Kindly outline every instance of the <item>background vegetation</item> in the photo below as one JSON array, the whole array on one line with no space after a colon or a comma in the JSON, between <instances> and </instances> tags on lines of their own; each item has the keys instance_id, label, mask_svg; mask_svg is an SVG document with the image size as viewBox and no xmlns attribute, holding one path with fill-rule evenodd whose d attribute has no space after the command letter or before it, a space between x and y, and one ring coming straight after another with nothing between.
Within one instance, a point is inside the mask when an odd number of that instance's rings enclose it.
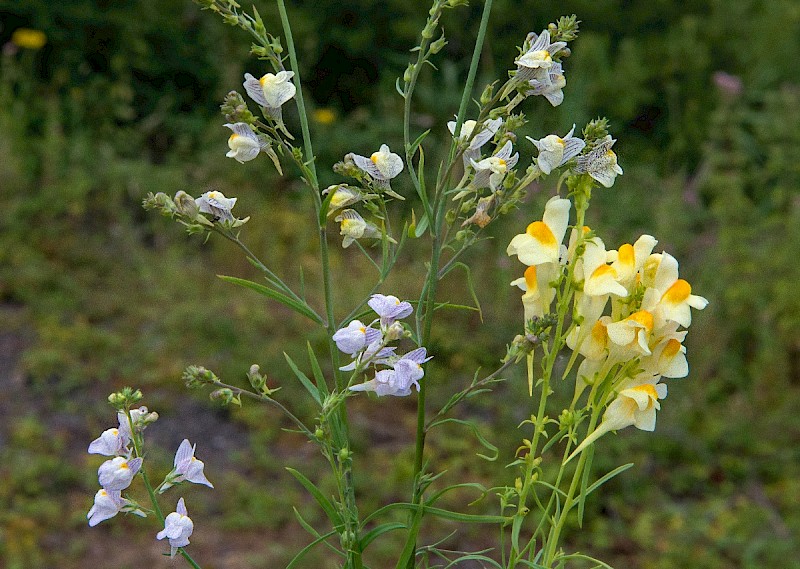
<instances>
[{"instance_id":1,"label":"background vegetation","mask_svg":"<svg viewBox=\"0 0 800 569\"><path fill-rule=\"evenodd\" d=\"M110 2L103 0L0 0L0 567L139 567L144 559L166 566L150 524L125 518L88 530L84 516L95 492L97 459L84 454L89 441L113 422L105 395L124 385L140 386L162 418L149 430L152 458L167 467L183 435L198 443L216 492L184 491L197 527L191 549L205 567L277 567L307 540L290 510L304 495L281 467L285 462L314 473L318 458L269 411L250 405L229 412L184 389L179 373L189 363L205 365L230 381L240 381L251 363L259 362L287 400L293 399L282 352L303 353L304 324L247 291L221 283L214 274L254 276L251 267L225 243L187 237L179 227L141 211L140 202L148 191L201 193L211 186L238 197L237 212L253 215L243 237L281 273L315 283L314 236L309 233L311 209L293 178L277 180L267 159L241 165L224 158L226 134L216 108L226 92L240 87L243 72L263 72L247 53L249 40L185 0ZM531 133L541 136L602 115L610 117L624 174L609 191L598 192L591 222L624 243L647 231L682 262L682 273L711 304L696 320L689 338L690 378L673 383L655 434L629 432L604 440L608 468L631 460L637 463L591 503L586 530L575 533L572 545L622 568L800 568L800 296L795 292L800 276L800 5L792 0L592 1L528 2L496 0L479 84L505 74L526 32L541 29L560 14L578 13L583 30L567 63L566 103L554 111L542 100L526 105ZM421 0L302 0L290 6L304 76L312 98L312 127L323 184L335 181L328 168L348 151L367 153L383 141L400 148L400 100L392 86L405 65L428 6ZM517 329L522 309L508 282L517 276L502 254L509 236L538 214L551 188L534 187L528 204L469 257L484 314L446 314L430 348L437 358L428 371L433 403L470 379L476 367L493 365ZM354 432L365 510L408 491L414 402L355 400ZM469 410L503 451L496 465L471 457L475 445L460 432L443 432L430 441L430 455L456 475L484 481L501 475L517 444L516 424L528 415L523 378L514 377ZM455 111L481 5L447 13L448 45L440 55L440 72L422 75L415 125L443 141L446 122ZM356 277L370 270L349 252L335 257L333 265L356 276L338 291L340 307L367 289ZM400 268L407 278L386 285L386 291L412 294L418 265L410 253ZM450 540L464 550L493 545L484 533L470 530ZM44 31L47 44L32 50L12 33L20 27ZM454 277L441 292L451 300L470 301L465 283ZM396 553L388 540L371 563L384 568ZM268 2L259 9L277 35L277 13ZM308 567L329 567L322 553ZM431 541L451 530L431 527Z\"/></svg>"}]
</instances>

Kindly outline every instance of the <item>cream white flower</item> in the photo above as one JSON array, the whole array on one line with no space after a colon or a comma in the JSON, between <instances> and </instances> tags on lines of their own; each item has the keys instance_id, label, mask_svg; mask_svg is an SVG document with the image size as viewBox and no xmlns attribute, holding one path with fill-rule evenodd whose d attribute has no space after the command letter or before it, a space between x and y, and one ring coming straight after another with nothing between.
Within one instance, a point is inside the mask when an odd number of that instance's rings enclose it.
<instances>
[{"instance_id":1,"label":"cream white flower","mask_svg":"<svg viewBox=\"0 0 800 569\"><path fill-rule=\"evenodd\" d=\"M98 469L98 479L101 486L108 491L118 490L120 491L126 489L131 483L134 477L141 467L143 459L141 458L127 459L123 457L117 457L113 459L105 461Z\"/></svg>"},{"instance_id":2,"label":"cream white flower","mask_svg":"<svg viewBox=\"0 0 800 569\"><path fill-rule=\"evenodd\" d=\"M357 167L368 174L374 179L381 182L387 182L397 176L404 168L403 161L399 155L391 152L387 144L382 144L379 151L373 153L369 158L355 154L350 154Z\"/></svg>"},{"instance_id":3,"label":"cream white flower","mask_svg":"<svg viewBox=\"0 0 800 569\"><path fill-rule=\"evenodd\" d=\"M282 124L281 106L294 97L297 89L291 80L295 73L291 71L281 71L277 74L267 73L258 80L247 72L243 85L248 94L254 101L265 109L267 115Z\"/></svg>"},{"instance_id":4,"label":"cream white flower","mask_svg":"<svg viewBox=\"0 0 800 569\"><path fill-rule=\"evenodd\" d=\"M375 225L364 220L362 216L356 211L351 209L343 210L334 220L340 223L340 235L344 236L342 245L344 249L348 247L355 241L364 238L380 238L381 232Z\"/></svg>"},{"instance_id":5,"label":"cream white flower","mask_svg":"<svg viewBox=\"0 0 800 569\"><path fill-rule=\"evenodd\" d=\"M157 540L168 539L171 549L170 557L174 557L178 548L186 547L190 543L189 538L193 531L193 522L188 516L188 512L185 506L183 498L180 498L177 504L176 511L169 514L165 520L165 527L156 536Z\"/></svg>"},{"instance_id":6,"label":"cream white flower","mask_svg":"<svg viewBox=\"0 0 800 569\"><path fill-rule=\"evenodd\" d=\"M549 31L545 30L541 35L529 34L529 37L532 42L526 52L517 58L515 62L518 68L516 77L520 80L527 81L534 79L542 81L549 81L548 71L554 64L552 57L568 45L562 41L551 43Z\"/></svg>"},{"instance_id":7,"label":"cream white flower","mask_svg":"<svg viewBox=\"0 0 800 569\"><path fill-rule=\"evenodd\" d=\"M338 184L327 187L322 193L324 195L332 194L329 204L328 215L332 214L336 211L343 208L358 202L363 199L360 193L344 184Z\"/></svg>"},{"instance_id":8,"label":"cream white flower","mask_svg":"<svg viewBox=\"0 0 800 569\"><path fill-rule=\"evenodd\" d=\"M648 273L652 274L653 266L657 261L657 267L652 278L652 286L646 290L642 302L643 309L652 311L656 319L656 326L660 328L666 321L673 321L685 327L691 326L691 307L702 311L709 302L703 297L691 294L691 286L687 281L678 278L678 261L668 253L663 253L659 256L651 255L644 263L645 280L650 281Z\"/></svg>"},{"instance_id":9,"label":"cream white flower","mask_svg":"<svg viewBox=\"0 0 800 569\"><path fill-rule=\"evenodd\" d=\"M492 191L496 191L500 186L508 171L512 169L518 162L519 154L517 153L511 154L513 150L513 145L511 141L507 141L494 155L477 162L474 160L470 160L471 165L475 171L474 177L470 185L474 188L479 189L489 186Z\"/></svg>"},{"instance_id":10,"label":"cream white flower","mask_svg":"<svg viewBox=\"0 0 800 569\"><path fill-rule=\"evenodd\" d=\"M561 63L555 62L548 71L546 79L541 80L537 79L530 80L529 83L531 90L527 91L526 96L544 96L553 107L559 106L564 100L563 88L566 86L566 82Z\"/></svg>"},{"instance_id":11,"label":"cream white flower","mask_svg":"<svg viewBox=\"0 0 800 569\"><path fill-rule=\"evenodd\" d=\"M498 118L485 121L481 129L473 136L473 132L478 123L474 120L467 120L462 124L459 135L457 138L458 142L464 142L472 138L467 148L462 155L465 169L470 166L471 160L477 160L480 156L480 148L487 142L492 139L503 122L503 118ZM446 124L451 135L455 136L456 121L451 121Z\"/></svg>"},{"instance_id":12,"label":"cream white flower","mask_svg":"<svg viewBox=\"0 0 800 569\"><path fill-rule=\"evenodd\" d=\"M195 203L199 208L200 212L210 214L222 221L234 221L231 211L238 198L226 198L222 192L216 191L207 191L198 198L195 199Z\"/></svg>"},{"instance_id":13,"label":"cream white flower","mask_svg":"<svg viewBox=\"0 0 800 569\"><path fill-rule=\"evenodd\" d=\"M607 135L606 138L587 154L583 156L578 157L577 161L576 172L583 173L587 173L598 182L607 188L611 187L614 183L616 176L623 174L623 170L618 164L616 155L611 148L616 141Z\"/></svg>"},{"instance_id":14,"label":"cream white flower","mask_svg":"<svg viewBox=\"0 0 800 569\"><path fill-rule=\"evenodd\" d=\"M574 124L572 128L563 138L556 135L549 135L541 139L537 140L527 137L530 142L532 142L539 152L536 162L540 170L546 175L556 168L564 164L572 158L578 155L585 146L585 142L579 138L573 137L575 126Z\"/></svg>"},{"instance_id":15,"label":"cream white flower","mask_svg":"<svg viewBox=\"0 0 800 569\"><path fill-rule=\"evenodd\" d=\"M585 325L575 327L566 339L567 344L570 349L576 350L588 360L595 361L603 360L607 356L609 339L608 338L607 325L611 322L611 318L607 316L603 316L594 322L587 334L585 331L588 327Z\"/></svg>"},{"instance_id":16,"label":"cream white flower","mask_svg":"<svg viewBox=\"0 0 800 569\"><path fill-rule=\"evenodd\" d=\"M270 147L268 142L265 138L257 136L248 124L239 122L241 123L226 123L224 126L231 129L232 133L227 141L230 149L226 156L234 159L241 163L245 163L256 158L261 151L267 152Z\"/></svg>"},{"instance_id":17,"label":"cream white flower","mask_svg":"<svg viewBox=\"0 0 800 569\"><path fill-rule=\"evenodd\" d=\"M525 233L515 236L511 241L507 249L507 255L517 255L520 261L529 266L534 266L546 263L558 263L561 252L561 246L568 224L571 201L555 196L547 202L542 221L536 221L528 225Z\"/></svg>"}]
</instances>

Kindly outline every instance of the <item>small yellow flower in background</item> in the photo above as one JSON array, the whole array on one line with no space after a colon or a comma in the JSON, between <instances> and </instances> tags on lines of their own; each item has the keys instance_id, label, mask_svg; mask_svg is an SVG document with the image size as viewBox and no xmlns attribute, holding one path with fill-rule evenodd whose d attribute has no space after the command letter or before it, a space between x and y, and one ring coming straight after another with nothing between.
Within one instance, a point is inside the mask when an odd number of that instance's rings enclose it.
<instances>
[{"instance_id":1,"label":"small yellow flower in background","mask_svg":"<svg viewBox=\"0 0 800 569\"><path fill-rule=\"evenodd\" d=\"M43 31L27 28L19 28L13 32L11 39L12 43L21 48L35 50L41 49L47 43L47 37Z\"/></svg>"},{"instance_id":2,"label":"small yellow flower in background","mask_svg":"<svg viewBox=\"0 0 800 569\"><path fill-rule=\"evenodd\" d=\"M330 125L336 121L336 113L332 109L328 108L318 108L313 111L313 119L318 123L324 125Z\"/></svg>"}]
</instances>

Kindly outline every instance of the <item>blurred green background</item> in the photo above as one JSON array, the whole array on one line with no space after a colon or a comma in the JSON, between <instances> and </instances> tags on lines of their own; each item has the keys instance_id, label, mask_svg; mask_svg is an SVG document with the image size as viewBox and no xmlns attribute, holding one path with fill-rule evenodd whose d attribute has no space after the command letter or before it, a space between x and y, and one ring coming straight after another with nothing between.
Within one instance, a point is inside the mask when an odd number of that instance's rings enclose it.
<instances>
[{"instance_id":1,"label":"blurred green background","mask_svg":"<svg viewBox=\"0 0 800 569\"><path fill-rule=\"evenodd\" d=\"M165 472L182 437L192 439L216 489L181 488L196 526L190 550L205 568L280 568L309 538L293 518L293 504L313 523L324 522L283 466L288 463L326 484L315 448L280 428L287 426L272 411L252 405L225 410L181 386L180 371L189 364L205 365L230 382L242 382L250 363L260 363L287 402L308 418L281 352L303 360L307 324L250 292L221 283L215 273L256 278L252 267L226 243L186 236L177 225L141 209L146 192L199 194L212 187L239 198L237 214L253 216L242 237L275 270L297 284L301 264L311 297L319 280L310 201L294 176L278 179L267 159L240 165L229 159L218 106L227 91L241 88L242 74L266 71L248 52L249 39L186 0L67 0L0 0L0 568L167 566L154 521L118 517L89 531L84 518L96 490L97 457L85 454L88 443L115 420L105 396L126 384L143 388L147 405L162 416L149 430L150 458ZM696 316L688 341L690 377L672 381L655 434L629 430L607 439L598 468L637 463L589 501L585 528L571 533L568 545L622 568L800 568L800 157L800 4L794 0L589 1L531 2L496 0L477 85L503 77L527 31L539 31L561 14L576 13L583 25L566 68L566 101L554 111L543 99L524 103L530 132L538 137L607 115L625 173L610 190L597 191L588 221L611 247L649 233L682 262L681 272L712 304ZM370 153L383 142L401 148L401 101L392 86L405 67L429 6L418 0L356 1L307 0L289 3L309 103L322 183L338 181L329 168L347 152ZM470 381L476 367L492 368L520 326L519 295L507 286L519 269L502 254L509 237L539 215L553 185L532 188L529 203L490 231L493 238L467 256L484 310L482 323L474 313L443 314L429 349L436 357L428 372L433 407ZM413 399L353 400L354 449L364 512L408 494L415 403ZM496 465L472 456L478 447L465 431L442 431L428 441L435 468L448 470L447 481L511 482L505 469L522 435L515 426L530 413L524 378L514 375L493 393L459 411L476 419L502 452ZM456 108L482 6L475 0L470 7L447 12L443 22L450 43L437 58L440 71L423 73L413 119L416 132L432 128L428 151L433 155ZM370 269L353 250L334 255L340 317L369 287ZM384 293L416 295L427 245L413 242ZM447 542L454 548L477 549L493 545L493 533L468 527ZM400 535L375 546L372 567L392 567ZM444 283L441 298L470 303L465 281L456 275ZM274 5L258 4L270 31L282 36ZM433 543L454 528L431 525L424 539ZM334 567L322 549L305 566ZM474 496L458 496L449 506L462 510ZM295 113L287 111L288 126L298 133ZM325 343L313 333L310 339L321 354Z\"/></svg>"}]
</instances>

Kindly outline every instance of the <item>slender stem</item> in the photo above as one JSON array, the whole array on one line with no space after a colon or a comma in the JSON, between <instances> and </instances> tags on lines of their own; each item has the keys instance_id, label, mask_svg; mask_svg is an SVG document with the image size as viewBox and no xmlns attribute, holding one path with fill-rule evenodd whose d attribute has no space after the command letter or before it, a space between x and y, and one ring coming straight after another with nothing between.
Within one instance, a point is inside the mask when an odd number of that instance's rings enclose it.
<instances>
[{"instance_id":1,"label":"slender stem","mask_svg":"<svg viewBox=\"0 0 800 569\"><path fill-rule=\"evenodd\" d=\"M286 9L284 0L277 0L278 8L282 25L286 38L290 61L294 75L293 81L296 88L296 102L298 110L304 142L306 160L309 164L310 171L312 175L311 183L316 195L317 211L322 200L318 193L319 188L317 178L315 159L313 152L307 116L304 101L300 75L300 71L297 59L295 47Z\"/></svg>"},{"instance_id":2,"label":"slender stem","mask_svg":"<svg viewBox=\"0 0 800 569\"><path fill-rule=\"evenodd\" d=\"M462 95L454 131L456 137L458 137L462 125L465 119L466 110L473 88L482 51L482 47L484 42L493 0L485 0L484 8L475 46L472 57L464 90ZM451 147L450 153L452 161L456 146L454 137L454 141Z\"/></svg>"},{"instance_id":3,"label":"slender stem","mask_svg":"<svg viewBox=\"0 0 800 569\"><path fill-rule=\"evenodd\" d=\"M151 502L153 509L162 525L165 523L165 518L159 504L152 485L147 474L146 469L142 467L140 471L141 476ZM134 453L136 457L142 457L143 452L142 445L141 436L135 432L131 415L129 409L125 409L125 412L134 449ZM202 569L183 548L178 548L178 551L185 560L195 569Z\"/></svg>"}]
</instances>

